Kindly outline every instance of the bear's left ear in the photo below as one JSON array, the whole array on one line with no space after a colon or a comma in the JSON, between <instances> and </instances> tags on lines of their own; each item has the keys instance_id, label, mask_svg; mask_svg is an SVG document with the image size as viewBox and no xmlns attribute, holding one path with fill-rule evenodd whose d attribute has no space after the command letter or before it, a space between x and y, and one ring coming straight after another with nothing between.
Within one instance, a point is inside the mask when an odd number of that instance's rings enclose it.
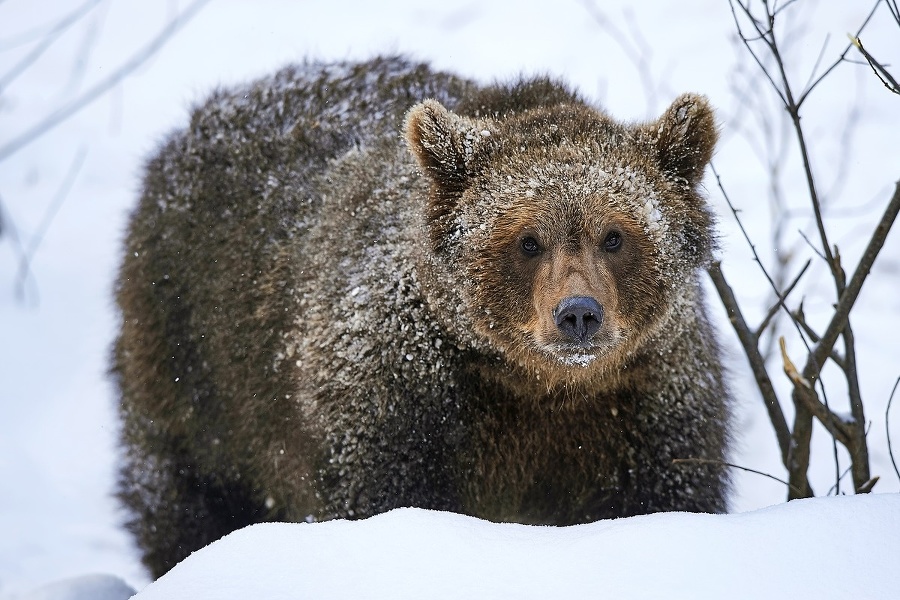
<instances>
[{"instance_id":1,"label":"bear's left ear","mask_svg":"<svg viewBox=\"0 0 900 600\"><path fill-rule=\"evenodd\" d=\"M422 169L445 199L458 198L468 186L469 180L477 171L477 160L482 149L490 144L491 133L487 128L487 123L473 120L453 113L435 100L427 100L411 108L406 117L405 136L409 147Z\"/></svg>"},{"instance_id":2,"label":"bear's left ear","mask_svg":"<svg viewBox=\"0 0 900 600\"><path fill-rule=\"evenodd\" d=\"M657 121L646 126L648 132L656 145L658 160L663 172L672 177L684 179L692 186L698 183L702 178L705 167L711 159L718 136L714 113L705 97L693 94L685 94L678 97Z\"/></svg>"}]
</instances>

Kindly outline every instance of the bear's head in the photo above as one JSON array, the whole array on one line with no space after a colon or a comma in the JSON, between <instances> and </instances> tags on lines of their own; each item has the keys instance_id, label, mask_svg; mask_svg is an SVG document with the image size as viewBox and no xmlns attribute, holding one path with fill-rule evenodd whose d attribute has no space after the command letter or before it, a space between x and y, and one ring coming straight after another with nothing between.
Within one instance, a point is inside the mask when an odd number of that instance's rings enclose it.
<instances>
[{"instance_id":1,"label":"bear's head","mask_svg":"<svg viewBox=\"0 0 900 600\"><path fill-rule=\"evenodd\" d=\"M476 118L453 113L434 100L426 101L409 110L405 138L431 188L424 212L430 235L430 252L456 276L464 314L480 341L548 385L590 379L620 368L630 355L665 332L670 317L684 298L696 298L697 270L709 261L714 243L711 216L699 187L717 138L714 115L704 97L683 94L655 122L623 126L596 109L576 100L497 113L491 118Z\"/></svg>"}]
</instances>

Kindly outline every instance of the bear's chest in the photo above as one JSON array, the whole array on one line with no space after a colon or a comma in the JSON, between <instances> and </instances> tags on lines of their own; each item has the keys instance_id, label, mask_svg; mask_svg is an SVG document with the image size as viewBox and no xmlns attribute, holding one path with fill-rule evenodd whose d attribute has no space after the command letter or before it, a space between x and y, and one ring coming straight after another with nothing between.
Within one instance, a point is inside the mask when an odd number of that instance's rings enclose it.
<instances>
[{"instance_id":1,"label":"bear's chest","mask_svg":"<svg viewBox=\"0 0 900 600\"><path fill-rule=\"evenodd\" d=\"M631 434L601 401L577 408L560 404L553 398L546 403L529 406L494 406L471 423L470 445L462 451L461 461L466 472L461 497L465 512L490 520L561 525L582 523L618 514L621 502L621 490L626 487L634 457L629 450Z\"/></svg>"}]
</instances>

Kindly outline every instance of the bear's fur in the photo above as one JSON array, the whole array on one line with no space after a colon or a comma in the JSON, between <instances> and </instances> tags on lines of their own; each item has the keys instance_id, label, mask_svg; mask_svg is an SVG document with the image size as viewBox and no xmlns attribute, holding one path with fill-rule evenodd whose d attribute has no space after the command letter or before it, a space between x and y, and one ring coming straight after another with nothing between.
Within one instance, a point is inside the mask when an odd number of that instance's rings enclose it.
<instances>
[{"instance_id":1,"label":"bear's fur","mask_svg":"<svg viewBox=\"0 0 900 600\"><path fill-rule=\"evenodd\" d=\"M216 92L147 164L141 201L132 219L116 293L123 321L112 367L120 390L125 460L119 487L147 566L158 577L192 551L243 525L261 521L361 518L404 505L454 511L498 521L562 525L657 511L724 511L729 485L721 464L728 442L728 400L718 350L703 304L699 272L710 259L714 238L700 183L717 137L713 114L703 97L683 95L655 122L623 126L561 85L542 78L486 87L396 57L356 64L303 64L241 89Z\"/></svg>"}]
</instances>

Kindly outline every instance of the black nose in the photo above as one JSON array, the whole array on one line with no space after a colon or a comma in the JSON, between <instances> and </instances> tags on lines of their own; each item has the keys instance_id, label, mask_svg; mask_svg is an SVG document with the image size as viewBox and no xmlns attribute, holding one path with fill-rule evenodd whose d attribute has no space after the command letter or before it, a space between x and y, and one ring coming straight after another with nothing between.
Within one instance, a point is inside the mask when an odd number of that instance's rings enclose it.
<instances>
[{"instance_id":1,"label":"black nose","mask_svg":"<svg viewBox=\"0 0 900 600\"><path fill-rule=\"evenodd\" d=\"M599 330L603 319L603 309L595 299L590 297L577 296L566 298L561 301L553 313L559 330L567 337L575 341L584 343Z\"/></svg>"}]
</instances>

